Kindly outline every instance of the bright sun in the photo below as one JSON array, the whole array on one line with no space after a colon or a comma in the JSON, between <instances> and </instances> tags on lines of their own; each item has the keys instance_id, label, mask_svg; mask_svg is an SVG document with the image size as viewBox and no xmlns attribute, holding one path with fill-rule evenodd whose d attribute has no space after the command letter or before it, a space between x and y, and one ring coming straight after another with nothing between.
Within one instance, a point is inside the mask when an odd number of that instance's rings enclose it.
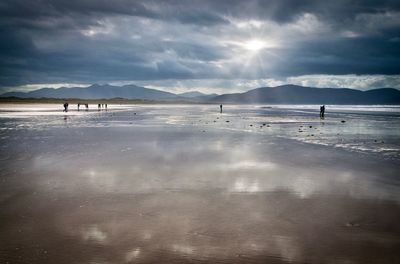
<instances>
[{"instance_id":1,"label":"bright sun","mask_svg":"<svg viewBox=\"0 0 400 264\"><path fill-rule=\"evenodd\" d=\"M248 50L256 52L266 47L267 46L266 43L260 40L258 40L254 39L256 40L251 40L244 43L243 47Z\"/></svg>"}]
</instances>

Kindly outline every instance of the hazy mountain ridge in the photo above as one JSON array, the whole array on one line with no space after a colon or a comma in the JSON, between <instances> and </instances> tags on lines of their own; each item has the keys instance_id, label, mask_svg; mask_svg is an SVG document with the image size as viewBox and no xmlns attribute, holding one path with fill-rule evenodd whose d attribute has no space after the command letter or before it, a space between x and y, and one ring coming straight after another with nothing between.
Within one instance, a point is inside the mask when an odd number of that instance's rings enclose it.
<instances>
[{"instance_id":1,"label":"hazy mountain ridge","mask_svg":"<svg viewBox=\"0 0 400 264\"><path fill-rule=\"evenodd\" d=\"M159 99L174 99L178 96L172 93L157 90L133 85L116 86L108 85L101 85L95 84L88 87L78 87L66 88L64 87L55 89L53 88L44 88L26 93L22 92L11 92L0 95L3 97L7 97L36 98L69 98L92 99L109 99L113 98L140 99L146 99L150 100Z\"/></svg>"},{"instance_id":2,"label":"hazy mountain ridge","mask_svg":"<svg viewBox=\"0 0 400 264\"><path fill-rule=\"evenodd\" d=\"M320 88L306 87L294 85L281 85L283 86L271 87L263 87L255 89L242 93L226 94L214 97L211 101L218 103L234 103L245 104L258 103L281 104L400 104L400 91L392 88L386 88L374 89L366 91L344 88Z\"/></svg>"},{"instance_id":3,"label":"hazy mountain ridge","mask_svg":"<svg viewBox=\"0 0 400 264\"><path fill-rule=\"evenodd\" d=\"M253 89L243 93L238 93L218 95L214 94L205 94L195 91L178 94L133 85L115 86L106 84L102 85L95 84L88 87L58 88L44 88L29 92L10 92L0 95L2 97L37 98L57 98L104 99L121 98L130 99L153 100L176 101L223 103L249 104L253 103L272 104L400 104L400 91L392 88L386 88L374 89L366 91L344 88L322 88L306 87L294 85L285 85L274 87L264 87Z\"/></svg>"}]
</instances>

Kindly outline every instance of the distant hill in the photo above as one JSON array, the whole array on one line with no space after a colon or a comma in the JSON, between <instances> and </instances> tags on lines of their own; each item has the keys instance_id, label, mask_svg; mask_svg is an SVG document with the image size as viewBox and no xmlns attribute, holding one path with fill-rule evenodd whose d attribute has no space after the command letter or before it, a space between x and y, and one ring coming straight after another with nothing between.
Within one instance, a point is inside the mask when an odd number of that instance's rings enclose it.
<instances>
[{"instance_id":1,"label":"distant hill","mask_svg":"<svg viewBox=\"0 0 400 264\"><path fill-rule=\"evenodd\" d=\"M400 91L392 88L387 88L375 89L367 91L362 91L353 89L341 88L319 88L305 87L294 85L281 85L283 86L271 87L264 87L251 90L243 93L225 94L211 98L210 101L217 103L227 103L250 104L254 103L283 104L400 104Z\"/></svg>"},{"instance_id":2,"label":"distant hill","mask_svg":"<svg viewBox=\"0 0 400 264\"><path fill-rule=\"evenodd\" d=\"M205 94L195 91L178 94L132 85L118 86L94 84L88 87L58 88L44 88L29 92L10 92L0 95L0 97L35 98L60 98L99 99L108 99L117 98L160 101L183 101L192 102L223 103L250 104L254 103L265 104L400 104L400 91L396 89L388 88L375 89L367 91L343 88L321 88L305 87L294 85L285 85L274 87L263 87L251 90L243 93L227 94L220 95L212 94Z\"/></svg>"},{"instance_id":3,"label":"distant hill","mask_svg":"<svg viewBox=\"0 0 400 264\"><path fill-rule=\"evenodd\" d=\"M95 84L88 87L79 87L65 88L65 87L56 89L52 88L44 88L29 92L9 92L1 95L1 97L37 98L69 98L92 99L103 99L120 98L133 99L156 100L164 100L179 99L178 96L172 93L146 88L134 85L117 86L107 85L101 85Z\"/></svg>"}]
</instances>

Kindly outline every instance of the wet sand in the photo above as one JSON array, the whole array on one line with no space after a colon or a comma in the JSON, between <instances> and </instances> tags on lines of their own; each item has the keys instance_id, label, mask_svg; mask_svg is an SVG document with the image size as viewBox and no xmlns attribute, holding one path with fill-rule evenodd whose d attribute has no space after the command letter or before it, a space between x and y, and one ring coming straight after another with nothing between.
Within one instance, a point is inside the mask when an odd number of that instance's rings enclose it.
<instances>
[{"instance_id":1,"label":"wet sand","mask_svg":"<svg viewBox=\"0 0 400 264\"><path fill-rule=\"evenodd\" d=\"M0 263L396 263L400 257L400 225L399 160L381 153L361 152L288 138L283 138L275 133L253 133L247 130L231 129L239 126L248 127L248 123L237 125L241 117L221 115L209 116L199 109L194 112L188 108L164 107L158 106L76 116L60 116L14 119L1 119L0 186L1 219L0 224ZM172 118L167 114L174 111L183 113Z\"/></svg>"}]
</instances>

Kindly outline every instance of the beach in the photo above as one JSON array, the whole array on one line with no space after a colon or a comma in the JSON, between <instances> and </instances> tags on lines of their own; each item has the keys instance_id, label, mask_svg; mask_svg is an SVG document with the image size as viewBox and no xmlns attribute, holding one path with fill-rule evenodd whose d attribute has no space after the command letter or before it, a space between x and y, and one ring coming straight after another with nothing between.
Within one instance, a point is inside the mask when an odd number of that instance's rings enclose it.
<instances>
[{"instance_id":1,"label":"beach","mask_svg":"<svg viewBox=\"0 0 400 264\"><path fill-rule=\"evenodd\" d=\"M218 105L108 105L108 110L91 105L88 111L78 111L72 104L68 113L62 112L62 105L44 104L2 104L0 108L0 213L0 263L395 263L400 257L400 228L398 224L400 217L400 108L395 106L327 106L324 120L319 117L319 105L224 105L222 114Z\"/></svg>"}]
</instances>

